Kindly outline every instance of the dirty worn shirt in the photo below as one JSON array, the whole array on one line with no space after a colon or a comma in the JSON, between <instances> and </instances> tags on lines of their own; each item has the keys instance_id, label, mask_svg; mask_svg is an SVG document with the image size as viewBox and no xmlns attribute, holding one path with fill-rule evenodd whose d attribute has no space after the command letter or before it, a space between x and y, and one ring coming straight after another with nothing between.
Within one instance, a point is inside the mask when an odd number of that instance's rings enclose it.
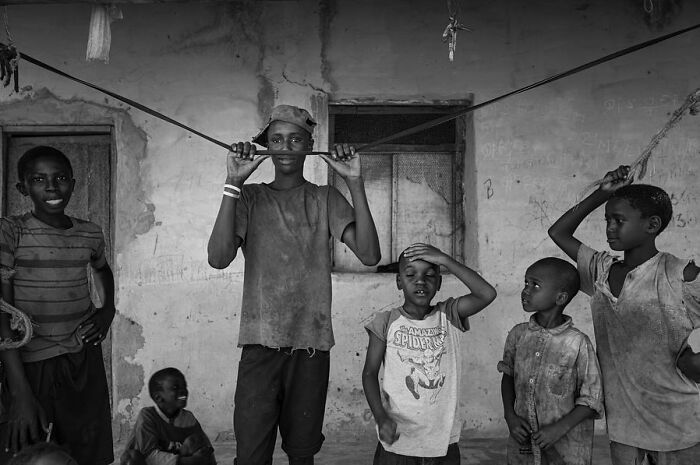
<instances>
[{"instance_id":1,"label":"dirty worn shirt","mask_svg":"<svg viewBox=\"0 0 700 465\"><path fill-rule=\"evenodd\" d=\"M175 418L170 419L156 406L144 407L139 413L130 437L124 450L134 450L140 452L145 458L146 465L177 465L180 451L184 441L190 436L196 434L206 438L206 443L211 444L202 429L192 412L183 408ZM215 465L215 460L213 454L209 465Z\"/></svg>"},{"instance_id":2,"label":"dirty worn shirt","mask_svg":"<svg viewBox=\"0 0 700 465\"><path fill-rule=\"evenodd\" d=\"M608 434L611 441L649 450L669 451L687 448L700 442L700 391L697 384L687 378L677 369L676 362L679 352L692 329L700 326L700 280L683 282L683 270L690 261L678 258L668 253L660 252L628 273L617 298L612 295L608 281L611 265L619 259L606 252L598 252L583 244L579 248L577 259L582 290L591 296L591 307L598 355L601 366L604 387Z\"/></svg>"},{"instance_id":3,"label":"dirty worn shirt","mask_svg":"<svg viewBox=\"0 0 700 465\"><path fill-rule=\"evenodd\" d=\"M289 190L276 190L265 184L244 184L237 209L235 234L242 239L241 247L245 257L245 271L240 324L239 345L256 344L273 347L312 348L328 351L334 344L331 320L331 273L330 238L340 239L346 227L354 221L354 210L338 190L331 186L319 186L307 182Z\"/></svg>"},{"instance_id":4,"label":"dirty worn shirt","mask_svg":"<svg viewBox=\"0 0 700 465\"><path fill-rule=\"evenodd\" d=\"M6 270L13 270L12 284L14 292L14 305L30 317L34 325L34 334L29 343L19 349L23 362L34 362L48 359L66 353L73 353L82 349L82 343L77 334L77 328L94 310L88 282L88 264L97 269L106 265L104 236L100 227L93 223L71 217L72 227L68 229L58 229L44 223L29 212L22 215L0 219L0 267Z\"/></svg>"},{"instance_id":5,"label":"dirty worn shirt","mask_svg":"<svg viewBox=\"0 0 700 465\"><path fill-rule=\"evenodd\" d=\"M499 371L514 378L515 388L515 413L529 422L532 430L536 431L559 420L568 414L579 404L594 409L599 419L603 414L603 397L600 370L592 343L586 335L573 326L572 319L564 314L565 322L559 326L547 329L540 326L532 315L529 322L516 325L507 336L502 360L497 367ZM553 445L553 450L546 451L544 463L560 463L568 465L591 465L594 428L593 417L579 423ZM532 453L520 453L521 445L513 438L509 436L506 461L510 465L526 465L535 463Z\"/></svg>"},{"instance_id":6,"label":"dirty worn shirt","mask_svg":"<svg viewBox=\"0 0 700 465\"><path fill-rule=\"evenodd\" d=\"M461 365L460 334L468 329L468 320L461 320L457 312L457 300L451 298L435 305L430 313L422 320L411 319L401 307L378 313L372 322L366 325L366 330L377 337L386 344L382 390L383 403L388 415L397 423L398 438L393 444L381 443L385 450L397 454L414 457L438 457L446 455L448 446L459 441L462 423L457 412L460 396Z\"/></svg>"}]
</instances>

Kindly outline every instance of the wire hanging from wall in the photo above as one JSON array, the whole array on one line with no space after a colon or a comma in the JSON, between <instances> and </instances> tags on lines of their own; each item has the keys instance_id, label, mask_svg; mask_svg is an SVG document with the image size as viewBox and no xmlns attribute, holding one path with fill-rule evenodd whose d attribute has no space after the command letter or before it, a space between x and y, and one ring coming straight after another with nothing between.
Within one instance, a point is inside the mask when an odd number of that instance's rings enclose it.
<instances>
[{"instance_id":1,"label":"wire hanging from wall","mask_svg":"<svg viewBox=\"0 0 700 465\"><path fill-rule=\"evenodd\" d=\"M369 143L357 148L358 151L363 151L431 128L462 116L511 96L528 91L623 56L700 28L700 23L631 46L541 80L506 93L454 113L446 115ZM205 134L138 102L84 80L80 79L32 57L24 53L16 52L20 58L44 69L94 89L158 118L184 129L226 149L230 149L230 145ZM299 151L301 152L284 151L285 155L304 155L331 154L328 152ZM278 151L262 150L258 154L276 155L283 153ZM0 50L7 46L0 43Z\"/></svg>"},{"instance_id":2,"label":"wire hanging from wall","mask_svg":"<svg viewBox=\"0 0 700 465\"><path fill-rule=\"evenodd\" d=\"M472 30L461 23L457 20L458 9L456 4L454 2L457 0L447 0L447 4L450 21L442 33L442 41L448 43L449 53L448 55L450 62L454 62L454 55L456 47L457 37L458 30L463 30L471 32Z\"/></svg>"},{"instance_id":3,"label":"wire hanging from wall","mask_svg":"<svg viewBox=\"0 0 700 465\"><path fill-rule=\"evenodd\" d=\"M9 19L6 4L3 8L3 25L8 44L7 45L0 43L0 80L5 88L10 84L11 79L14 78L14 91L18 93L19 91L18 72L19 54L14 44L14 40L9 28Z\"/></svg>"}]
</instances>

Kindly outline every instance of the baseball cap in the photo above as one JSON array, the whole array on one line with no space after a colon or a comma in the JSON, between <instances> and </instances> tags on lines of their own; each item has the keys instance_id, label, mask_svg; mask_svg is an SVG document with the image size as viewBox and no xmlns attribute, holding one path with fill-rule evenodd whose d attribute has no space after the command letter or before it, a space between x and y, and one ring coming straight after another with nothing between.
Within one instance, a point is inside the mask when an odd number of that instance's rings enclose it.
<instances>
[{"instance_id":1,"label":"baseball cap","mask_svg":"<svg viewBox=\"0 0 700 465\"><path fill-rule=\"evenodd\" d=\"M266 132L272 122L277 121L282 121L294 124L306 130L311 134L313 134L313 129L317 124L308 111L299 107L288 105L279 105L273 108L269 119L265 127L251 140L255 143L267 147Z\"/></svg>"}]
</instances>

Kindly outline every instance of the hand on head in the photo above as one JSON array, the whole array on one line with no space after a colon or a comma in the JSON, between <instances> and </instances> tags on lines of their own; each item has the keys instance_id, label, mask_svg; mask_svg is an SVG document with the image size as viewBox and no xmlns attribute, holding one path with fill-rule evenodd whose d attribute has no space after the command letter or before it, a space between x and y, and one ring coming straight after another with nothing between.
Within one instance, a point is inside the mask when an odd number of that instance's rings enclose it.
<instances>
[{"instance_id":1,"label":"hand on head","mask_svg":"<svg viewBox=\"0 0 700 465\"><path fill-rule=\"evenodd\" d=\"M422 260L437 265L442 264L447 256L446 254L437 248L429 244L421 243L414 243L405 249L402 254L407 261Z\"/></svg>"}]
</instances>

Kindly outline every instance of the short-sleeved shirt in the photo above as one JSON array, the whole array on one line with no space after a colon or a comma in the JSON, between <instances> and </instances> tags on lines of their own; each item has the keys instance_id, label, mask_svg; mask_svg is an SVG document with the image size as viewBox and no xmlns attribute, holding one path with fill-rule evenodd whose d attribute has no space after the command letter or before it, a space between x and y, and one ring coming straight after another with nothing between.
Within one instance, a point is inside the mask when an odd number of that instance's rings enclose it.
<instances>
[{"instance_id":1,"label":"short-sleeved shirt","mask_svg":"<svg viewBox=\"0 0 700 465\"><path fill-rule=\"evenodd\" d=\"M459 441L462 423L458 414L458 404L460 397L461 366L460 333L469 329L467 320L461 320L457 312L457 300L451 298L437 304L423 320L416 320L409 317L401 307L379 313L365 328L386 344L382 390L383 402L388 415L397 423L398 438L393 444L381 443L385 450L397 454L415 457L438 457L446 455L448 445Z\"/></svg>"},{"instance_id":2,"label":"short-sleeved shirt","mask_svg":"<svg viewBox=\"0 0 700 465\"><path fill-rule=\"evenodd\" d=\"M606 252L598 252L583 244L579 248L577 261L583 291L591 296L591 307L598 354L603 378L608 434L612 441L648 450L669 451L687 448L700 442L700 391L698 385L681 374L676 365L678 355L692 329L699 325L697 299L700 294L700 279L687 283L683 281L683 272L689 261L678 258L668 253L660 252L628 273L618 297L612 295L608 281L611 265L619 259Z\"/></svg>"},{"instance_id":3,"label":"short-sleeved shirt","mask_svg":"<svg viewBox=\"0 0 700 465\"><path fill-rule=\"evenodd\" d=\"M600 370L593 346L588 337L573 326L572 319L564 314L565 322L554 328L545 328L539 325L533 314L528 322L516 325L509 333L506 339L503 358L498 364L499 371L514 378L516 395L514 409L516 414L528 421L533 431L554 423L568 414L578 405L586 406L596 411L598 417L603 416L603 396ZM573 428L553 445L562 462L568 465L591 465L594 429L592 419L586 419ZM520 445L511 437L508 444L508 465L524 465L533 464L533 454L520 454Z\"/></svg>"},{"instance_id":4,"label":"short-sleeved shirt","mask_svg":"<svg viewBox=\"0 0 700 465\"><path fill-rule=\"evenodd\" d=\"M141 453L144 457L147 465L177 465L180 451L183 443L188 437L194 434L201 435L210 446L209 441L195 417L189 410L182 409L175 418L170 419L156 406L144 408L140 411L125 450L135 450ZM210 463L215 464L213 456Z\"/></svg>"},{"instance_id":5,"label":"short-sleeved shirt","mask_svg":"<svg viewBox=\"0 0 700 465\"><path fill-rule=\"evenodd\" d=\"M245 257L245 269L239 337L239 345L258 344L271 347L313 348L328 351L334 344L331 320L331 236L340 239L346 227L354 221L354 210L338 190L331 186L319 186L306 182L289 190L276 190L265 184L244 184L236 214L235 234L242 239L241 247Z\"/></svg>"},{"instance_id":6,"label":"short-sleeved shirt","mask_svg":"<svg viewBox=\"0 0 700 465\"><path fill-rule=\"evenodd\" d=\"M71 217L72 227L68 229L57 229L42 222L31 213L0 219L0 267L6 270L13 270L14 305L30 317L34 325L33 339L19 350L23 362L33 362L81 350L82 344L75 330L94 308L90 295L87 265L100 268L106 264L104 236L100 227L93 223Z\"/></svg>"}]
</instances>

